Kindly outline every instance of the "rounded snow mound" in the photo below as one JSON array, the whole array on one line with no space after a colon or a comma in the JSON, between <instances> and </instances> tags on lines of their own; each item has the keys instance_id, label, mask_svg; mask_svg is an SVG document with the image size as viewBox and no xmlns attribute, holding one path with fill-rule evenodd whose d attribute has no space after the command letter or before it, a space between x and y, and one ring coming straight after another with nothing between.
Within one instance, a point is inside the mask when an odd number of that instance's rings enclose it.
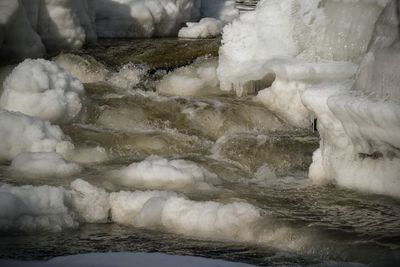
<instances>
[{"instance_id":1,"label":"rounded snow mound","mask_svg":"<svg viewBox=\"0 0 400 267\"><path fill-rule=\"evenodd\" d=\"M186 23L187 27L181 28L178 34L178 37L183 38L201 39L202 38L213 38L218 36L221 34L224 24L220 20L213 18L204 18L197 22L198 23L188 22Z\"/></svg>"},{"instance_id":2,"label":"rounded snow mound","mask_svg":"<svg viewBox=\"0 0 400 267\"><path fill-rule=\"evenodd\" d=\"M68 122L77 116L82 107L82 99L84 92L82 83L56 64L52 62L41 59L34 60L28 59L17 66L7 78L4 83L4 91L0 99L0 107L12 111L18 111L28 115L35 116L53 122Z\"/></svg>"},{"instance_id":3,"label":"rounded snow mound","mask_svg":"<svg viewBox=\"0 0 400 267\"><path fill-rule=\"evenodd\" d=\"M74 148L73 144L65 140L65 136L60 127L34 117L27 116L23 114L0 110L0 139L2 140L0 143L0 161L8 160L12 160L19 154L23 152L56 152L61 154L65 154Z\"/></svg>"},{"instance_id":4,"label":"rounded snow mound","mask_svg":"<svg viewBox=\"0 0 400 267\"><path fill-rule=\"evenodd\" d=\"M49 176L62 177L66 177L71 176L80 172L81 168L77 164L66 161L63 156L57 153L53 152L39 152L35 153L29 152L20 154L11 162L10 170L19 174L23 174L32 177Z\"/></svg>"},{"instance_id":5,"label":"rounded snow mound","mask_svg":"<svg viewBox=\"0 0 400 267\"><path fill-rule=\"evenodd\" d=\"M200 166L193 162L185 160L172 160L156 157L150 157L143 161L132 164L125 168L113 172L113 176L120 185L127 186L156 189L173 189L196 188L209 188L208 182L214 182L218 181L218 177L201 166Z\"/></svg>"}]
</instances>

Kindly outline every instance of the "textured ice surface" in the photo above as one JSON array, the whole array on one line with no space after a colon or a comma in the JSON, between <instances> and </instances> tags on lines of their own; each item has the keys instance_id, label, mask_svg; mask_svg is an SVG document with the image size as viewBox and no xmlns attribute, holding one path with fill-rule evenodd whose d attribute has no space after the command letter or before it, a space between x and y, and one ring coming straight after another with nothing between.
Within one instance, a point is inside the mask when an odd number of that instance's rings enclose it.
<instances>
[{"instance_id":1,"label":"textured ice surface","mask_svg":"<svg viewBox=\"0 0 400 267\"><path fill-rule=\"evenodd\" d=\"M283 1L273 0L267 0L260 2L255 12L241 14L240 18L224 28L223 43L220 52L218 74L222 90L228 91L233 90L240 96L267 88L260 96L268 107L278 112L280 116L296 126L307 127L307 115L299 97L306 87L324 80L332 80L331 73L338 80L344 80L350 78L354 73L356 67L349 62L358 63L365 52L372 35L374 25L387 1L326 1L314 0L310 1L288 0ZM284 107L280 108L282 101L276 101L276 106L271 99L279 100L278 95L288 97L285 105L293 107L291 111L286 112ZM281 77L282 72L270 67L276 65L277 60L281 66L286 66L287 74ZM348 70L347 74L338 75L338 67Z\"/></svg>"},{"instance_id":2,"label":"textured ice surface","mask_svg":"<svg viewBox=\"0 0 400 267\"><path fill-rule=\"evenodd\" d=\"M64 159L62 155L54 152L29 152L27 153L21 153L14 159L9 167L10 171L32 177L65 177L74 175L80 172L81 168L77 164L68 162Z\"/></svg>"},{"instance_id":3,"label":"textured ice surface","mask_svg":"<svg viewBox=\"0 0 400 267\"><path fill-rule=\"evenodd\" d=\"M82 107L82 99L84 92L83 86L80 81L73 77L55 63L41 59L33 60L27 59L16 67L4 82L4 89L0 99L0 104L1 108L12 111L17 111L29 115L53 122L68 122L78 115Z\"/></svg>"},{"instance_id":4,"label":"textured ice surface","mask_svg":"<svg viewBox=\"0 0 400 267\"><path fill-rule=\"evenodd\" d=\"M140 187L151 189L180 189L196 187L201 187L208 188L209 186L207 182L213 183L218 181L217 176L209 171L193 162L185 160L169 160L157 157L150 157L145 160L140 162L131 164L127 167L112 173L115 182L125 186Z\"/></svg>"},{"instance_id":5,"label":"textured ice surface","mask_svg":"<svg viewBox=\"0 0 400 267\"><path fill-rule=\"evenodd\" d=\"M179 34L178 32L178 37L183 38L194 38L192 39L201 38L212 38L217 36L221 34L223 27L223 22L217 19L213 18L203 18L198 22L196 23L192 22L188 22L186 23L186 27L180 29Z\"/></svg>"},{"instance_id":6,"label":"textured ice surface","mask_svg":"<svg viewBox=\"0 0 400 267\"><path fill-rule=\"evenodd\" d=\"M52 125L48 121L43 121L37 118L24 115L20 113L16 113L3 110L0 110L0 135L2 142L0 142L0 159L1 161L14 159L20 152L56 152L64 154L73 148L73 145L68 141L66 139L62 131L58 126Z\"/></svg>"},{"instance_id":7,"label":"textured ice surface","mask_svg":"<svg viewBox=\"0 0 400 267\"><path fill-rule=\"evenodd\" d=\"M219 94L223 93L219 89L219 83L216 71L218 63L216 59L206 59L204 60L199 60L191 65L179 68L167 74L157 85L157 91L161 94L166 95L189 96L202 95L215 94Z\"/></svg>"},{"instance_id":8,"label":"textured ice surface","mask_svg":"<svg viewBox=\"0 0 400 267\"><path fill-rule=\"evenodd\" d=\"M1 2L0 21L0 55L13 60L17 60L44 56L45 52L56 52L64 50L79 49L86 43L96 41L97 37L122 38L177 36L179 30L185 22L195 22L204 17L209 17L219 20L223 24L228 23L238 16L238 11L233 0L102 0L17 0ZM220 33L219 26L216 34L214 25L206 27L209 34L215 35Z\"/></svg>"}]
</instances>

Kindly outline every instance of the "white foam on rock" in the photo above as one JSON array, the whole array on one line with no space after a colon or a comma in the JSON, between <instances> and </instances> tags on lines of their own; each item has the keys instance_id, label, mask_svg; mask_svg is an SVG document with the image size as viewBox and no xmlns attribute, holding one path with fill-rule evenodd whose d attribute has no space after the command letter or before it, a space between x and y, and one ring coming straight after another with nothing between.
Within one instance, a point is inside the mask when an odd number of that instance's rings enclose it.
<instances>
[{"instance_id":1,"label":"white foam on rock","mask_svg":"<svg viewBox=\"0 0 400 267\"><path fill-rule=\"evenodd\" d=\"M218 64L216 59L201 59L188 66L182 67L171 72L164 76L162 80L157 85L157 89L158 93L165 95L190 96L215 94L219 94L223 93L219 89L219 83L216 71Z\"/></svg>"},{"instance_id":2,"label":"white foam on rock","mask_svg":"<svg viewBox=\"0 0 400 267\"><path fill-rule=\"evenodd\" d=\"M37 118L24 115L20 113L16 113L3 110L0 110L0 137L2 141L0 144L0 161L11 160L15 158L20 152L56 152L62 154L66 154L75 146L67 140L60 127L53 125L46 121L43 121Z\"/></svg>"},{"instance_id":3,"label":"white foam on rock","mask_svg":"<svg viewBox=\"0 0 400 267\"><path fill-rule=\"evenodd\" d=\"M127 167L117 171L112 172L113 181L124 186L154 189L163 189L167 190L191 188L210 188L211 184L218 182L218 177L201 166L193 162L179 159L177 160L170 160L158 157L150 157L138 163L133 163Z\"/></svg>"},{"instance_id":4,"label":"white foam on rock","mask_svg":"<svg viewBox=\"0 0 400 267\"><path fill-rule=\"evenodd\" d=\"M53 152L29 152L18 154L16 158L14 158L9 168L10 171L18 174L22 174L26 176L33 177L66 177L74 175L80 172L81 168L77 164L66 161L63 156L57 153Z\"/></svg>"},{"instance_id":5,"label":"white foam on rock","mask_svg":"<svg viewBox=\"0 0 400 267\"><path fill-rule=\"evenodd\" d=\"M66 122L70 121L78 115L82 107L82 98L84 94L83 86L80 81L73 77L57 65L55 63L41 59L35 60L27 59L16 67L4 82L4 90L0 99L0 107L7 110L14 111L18 111L31 116L36 116L44 120L48 120L52 122Z\"/></svg>"}]
</instances>

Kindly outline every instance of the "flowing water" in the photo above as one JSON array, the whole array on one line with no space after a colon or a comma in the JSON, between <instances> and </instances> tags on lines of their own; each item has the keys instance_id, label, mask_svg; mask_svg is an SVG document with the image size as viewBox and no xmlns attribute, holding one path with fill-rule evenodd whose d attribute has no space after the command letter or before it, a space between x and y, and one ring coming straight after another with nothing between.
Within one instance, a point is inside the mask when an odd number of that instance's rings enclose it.
<instances>
[{"instance_id":1,"label":"flowing water","mask_svg":"<svg viewBox=\"0 0 400 267\"><path fill-rule=\"evenodd\" d=\"M333 266L339 262L355 262L377 266L398 266L400 262L400 203L394 199L373 195L367 195L330 185L318 186L311 184L306 175L313 151L320 145L318 135L312 132L291 128L261 105L248 98L237 98L231 95L195 97L171 97L161 96L154 92L156 82L166 71L189 63L197 57L208 54L215 55L218 48L218 40L195 41L191 42L171 39L155 39L134 41L102 41L101 45L80 51L80 55L90 55L112 69L130 62L146 68L143 80L133 88L123 89L104 83L85 83L87 95L85 112L76 123L61 126L84 156L85 148L99 146L105 149L98 154L99 160L106 154L107 160L97 164L83 164L85 170L77 176L69 178L58 178L46 177L35 179L8 174L6 165L1 166L0 180L11 184L58 185L68 187L72 180L80 178L111 191L140 189L145 191L146 186L128 187L116 184L110 177L110 172L154 155L170 159L185 159L195 162L218 176L219 182L212 185L212 189L186 188L178 191L189 199L199 201L214 201L224 203L241 200L260 208L265 216L255 227L255 235L243 241L216 237L200 239L190 235L178 235L161 228L145 229L119 225L114 223L100 224L83 224L78 228L55 233L43 232L12 232L0 233L0 258L45 260L56 256L102 251L162 252L179 255L190 255L244 262L262 266L304 266L318 264ZM181 47L178 49L166 49L168 45Z\"/></svg>"}]
</instances>

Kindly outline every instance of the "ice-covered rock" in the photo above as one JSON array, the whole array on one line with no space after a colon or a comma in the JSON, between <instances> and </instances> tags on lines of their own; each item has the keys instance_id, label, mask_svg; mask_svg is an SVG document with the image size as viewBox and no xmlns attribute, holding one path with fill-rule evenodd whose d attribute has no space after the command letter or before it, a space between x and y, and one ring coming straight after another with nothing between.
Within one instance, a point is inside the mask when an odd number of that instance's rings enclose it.
<instances>
[{"instance_id":1,"label":"ice-covered rock","mask_svg":"<svg viewBox=\"0 0 400 267\"><path fill-rule=\"evenodd\" d=\"M310 168L310 178L317 182L333 181L342 186L363 191L392 196L400 198L400 96L398 59L400 59L399 34L398 1L392 1L385 9L378 20L373 37L369 46L370 50L363 59L359 69L355 83L326 85L322 84L305 92L303 96L303 102L315 115L318 119L318 127L321 137L321 146L314 154L313 163Z\"/></svg>"},{"instance_id":2,"label":"ice-covered rock","mask_svg":"<svg viewBox=\"0 0 400 267\"><path fill-rule=\"evenodd\" d=\"M26 153L21 153L15 158L13 160L9 168L9 170L19 175L22 174L29 177L66 177L74 175L80 172L81 168L77 164L66 161L63 156L57 153L53 152L24 152Z\"/></svg>"},{"instance_id":3,"label":"ice-covered rock","mask_svg":"<svg viewBox=\"0 0 400 267\"><path fill-rule=\"evenodd\" d=\"M163 78L157 85L157 91L161 94L168 95L187 96L219 94L223 93L219 90L219 83L216 70L218 65L217 59L208 59L206 60L199 60L188 66L182 67L171 72L165 76Z\"/></svg>"},{"instance_id":4,"label":"ice-covered rock","mask_svg":"<svg viewBox=\"0 0 400 267\"><path fill-rule=\"evenodd\" d=\"M208 182L211 184L217 182L218 180L217 176L191 161L183 160L169 160L157 157L150 157L145 160L140 162L131 164L127 167L112 173L113 180L118 183L125 186L146 188L151 189L167 189L167 190L191 188L209 188Z\"/></svg>"},{"instance_id":5,"label":"ice-covered rock","mask_svg":"<svg viewBox=\"0 0 400 267\"><path fill-rule=\"evenodd\" d=\"M221 34L223 28L223 24L220 20L213 18L204 18L200 20L200 21L196 23L192 22L188 22L186 23L186 27L184 27L179 30L178 37L183 38L201 39L202 38L212 38L216 37Z\"/></svg>"},{"instance_id":6,"label":"ice-covered rock","mask_svg":"<svg viewBox=\"0 0 400 267\"><path fill-rule=\"evenodd\" d=\"M341 62L349 62L358 63L367 49L376 22L380 13L388 1L348 1L344 0L330 1L314 0L310 1L290 0L265 0L260 2L255 12L242 14L239 19L224 28L223 43L220 52L218 74L222 89L227 91L234 90L239 95L256 92L262 89L269 90L259 94L269 108L276 110L276 106L270 104L274 101L267 99L271 96L283 95L292 101L287 106L299 107L301 101L300 97L306 85L315 84L326 79L331 80L330 73L338 79L347 79L354 74L354 65L343 63L343 68L349 72L338 75L337 69ZM291 118L289 114L296 114L296 112L290 112L282 117L297 126L306 127L307 115L304 107L300 107L296 117ZM281 71L283 65L287 71L294 74L286 73L281 77ZM279 65L277 71L273 68L277 61Z\"/></svg>"},{"instance_id":7,"label":"ice-covered rock","mask_svg":"<svg viewBox=\"0 0 400 267\"><path fill-rule=\"evenodd\" d=\"M4 90L0 99L0 107L7 110L14 111L18 111L31 116L36 116L44 120L48 120L52 122L68 122L78 115L82 107L82 99L84 92L83 86L80 81L73 77L53 62L40 59L36 60L27 59L16 67L4 82Z\"/></svg>"},{"instance_id":8,"label":"ice-covered rock","mask_svg":"<svg viewBox=\"0 0 400 267\"><path fill-rule=\"evenodd\" d=\"M59 187L41 186L36 187L32 186L24 186L20 187L8 185L0 185L0 230L14 229L31 231L40 230L60 231L66 228L76 227L78 224L74 217L74 215L69 208L71 199L70 193L63 188Z\"/></svg>"},{"instance_id":9,"label":"ice-covered rock","mask_svg":"<svg viewBox=\"0 0 400 267\"><path fill-rule=\"evenodd\" d=\"M37 118L24 115L20 113L16 113L3 110L0 110L0 137L2 141L0 144L0 161L11 160L15 158L20 152L56 152L62 154L64 154L73 149L73 145L67 140L59 126L51 125L48 121L43 121Z\"/></svg>"},{"instance_id":10,"label":"ice-covered rock","mask_svg":"<svg viewBox=\"0 0 400 267\"><path fill-rule=\"evenodd\" d=\"M103 189L92 185L84 180L79 179L71 182L72 196L72 204L76 212L82 217L85 222L96 223L107 222L109 217L110 204L109 201L109 194Z\"/></svg>"}]
</instances>

